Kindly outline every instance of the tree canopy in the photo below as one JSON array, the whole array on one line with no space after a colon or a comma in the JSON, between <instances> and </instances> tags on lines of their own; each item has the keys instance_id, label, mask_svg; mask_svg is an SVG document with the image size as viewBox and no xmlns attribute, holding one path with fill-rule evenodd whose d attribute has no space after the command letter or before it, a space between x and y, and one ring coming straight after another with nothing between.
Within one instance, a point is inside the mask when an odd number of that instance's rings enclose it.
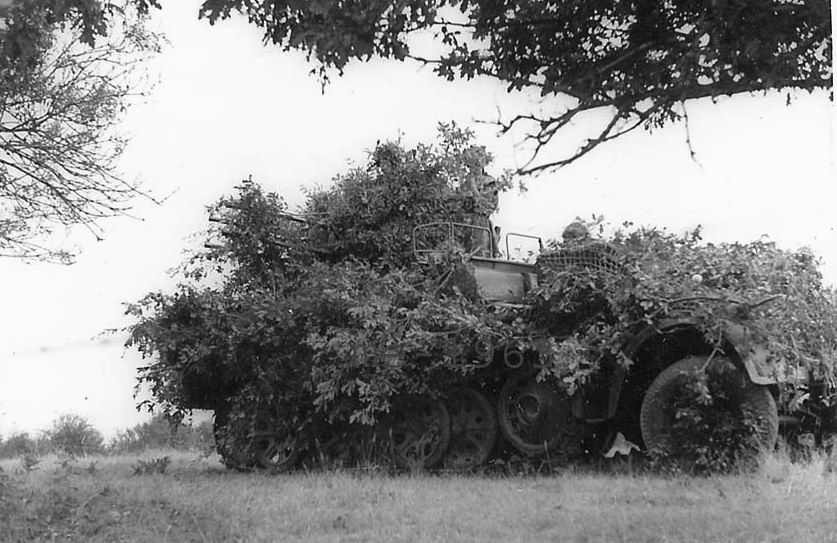
<instances>
[{"instance_id":1,"label":"tree canopy","mask_svg":"<svg viewBox=\"0 0 837 543\"><path fill-rule=\"evenodd\" d=\"M597 145L640 127L652 128L685 116L684 102L691 99L791 88L808 90L832 88L831 3L827 0L735 0L665 1L535 0L522 2L503 0L360 0L348 2L325 0L206 0L200 13L212 23L238 12L264 31L264 39L288 50L302 50L320 63L320 75L326 76L330 67L341 71L352 61L380 57L401 60L412 58L435 66L436 73L448 79L488 76L506 83L509 90L533 89L546 98L565 98L544 103L543 112L522 114L500 122L505 131L519 125L526 128L535 150L531 160L521 171L530 172L557 167L581 157ZM537 161L537 155L557 134L591 110L607 111L607 119L569 156ZM412 35L430 32L437 47L431 54L416 48Z\"/></svg>"},{"instance_id":2,"label":"tree canopy","mask_svg":"<svg viewBox=\"0 0 837 543\"><path fill-rule=\"evenodd\" d=\"M101 218L126 213L130 199L142 193L137 186L119 176L116 161L126 142L113 128L133 97L139 96L144 85L138 70L143 62L159 48L157 37L145 28L143 17L121 5L85 1L69 2L44 1L14 3L0 14L0 22L6 26L0 31L0 99L0 255L63 261L69 261L73 256L48 238L55 227L81 225L98 235L97 221Z\"/></svg>"},{"instance_id":3,"label":"tree canopy","mask_svg":"<svg viewBox=\"0 0 837 543\"><path fill-rule=\"evenodd\" d=\"M532 151L529 161L518 169L523 174L556 168L576 160L599 145L641 127L649 129L686 117L686 100L785 89L813 90L833 88L831 6L829 0L732 0L668 1L534 0L523 2L503 0L310 0L204 0L198 15L212 23L239 14L264 32L264 40L288 50L298 50L319 63L318 72L325 86L331 69L341 73L351 61L376 58L411 59L434 66L435 72L447 79L487 76L503 82L509 90L533 90L545 99L538 110L498 118L502 132L523 129ZM106 33L106 21L119 9L114 3L91 0L39 0L30 3L40 16L12 18L1 59L31 58L44 25L63 24L77 29L83 42L91 44ZM590 112L601 111L574 151L562 156L545 156L544 150L570 126ZM141 14L162 4L157 0L130 0ZM415 36L432 36L433 47L429 48Z\"/></svg>"},{"instance_id":4,"label":"tree canopy","mask_svg":"<svg viewBox=\"0 0 837 543\"><path fill-rule=\"evenodd\" d=\"M0 67L3 71L20 70L31 67L39 61L46 52L53 41L55 28L71 29L81 43L92 47L111 30L111 21L125 14L126 2L102 2L96 0L4 0L0 3L0 36L2 43L0 50ZM133 4L141 17L146 14L151 6L160 7L155 0L134 0Z\"/></svg>"}]
</instances>

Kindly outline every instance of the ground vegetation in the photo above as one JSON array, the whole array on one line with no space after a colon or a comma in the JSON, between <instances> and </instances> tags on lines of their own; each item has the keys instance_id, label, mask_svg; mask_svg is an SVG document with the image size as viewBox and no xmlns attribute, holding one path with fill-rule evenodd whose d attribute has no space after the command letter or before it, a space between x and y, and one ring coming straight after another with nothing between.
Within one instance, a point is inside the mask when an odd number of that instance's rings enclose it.
<instances>
[{"instance_id":1,"label":"ground vegetation","mask_svg":"<svg viewBox=\"0 0 837 543\"><path fill-rule=\"evenodd\" d=\"M837 500L834 474L825 470L822 458L802 465L776 459L754 474L703 478L650 475L620 462L598 473L570 470L548 476L439 477L418 475L394 477L372 472L343 471L262 477L224 471L213 458L197 458L192 454L168 451L172 460L165 474L133 475L134 456L107 456L66 463L48 457L38 470L18 472L17 461L0 461L0 521L6 541L78 541L90 542L131 541L238 542L362 540L367 541L472 541L476 540L531 541L650 542L761 541L826 543L833 540L833 513Z\"/></svg>"}]
</instances>

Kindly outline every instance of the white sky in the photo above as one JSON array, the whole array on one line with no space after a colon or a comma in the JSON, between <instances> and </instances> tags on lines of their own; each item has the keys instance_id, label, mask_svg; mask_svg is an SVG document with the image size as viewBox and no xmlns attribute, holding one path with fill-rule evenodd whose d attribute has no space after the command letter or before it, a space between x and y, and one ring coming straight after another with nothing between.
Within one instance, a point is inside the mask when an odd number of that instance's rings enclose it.
<instances>
[{"instance_id":1,"label":"white sky","mask_svg":"<svg viewBox=\"0 0 837 543\"><path fill-rule=\"evenodd\" d=\"M301 201L300 187L326 183L352 161L362 161L377 140L393 139L402 133L407 144L434 139L437 122L455 120L463 124L495 118L497 109L511 113L531 106L527 97L506 95L503 86L488 80L448 83L418 65L383 62L352 65L322 93L302 56L262 46L260 32L239 20L211 26L196 17L199 0L167 2L155 21L171 41L156 65L160 80L147 103L131 109L122 128L133 138L123 160L123 170L157 195L172 194L161 207L138 201L134 212L143 220L116 219L105 222L106 239L98 243L81 233L70 241L83 251L72 267L0 259L0 435L43 429L60 413L75 412L87 417L108 436L147 417L136 412L132 391L139 356L121 349L122 335L105 342L92 340L105 329L125 326L122 303L136 300L149 291L173 286L165 271L181 261L183 248L196 243L186 238L206 227L205 207L250 175L294 204ZM699 164L691 160L682 123L650 133L638 132L598 149L564 170L528 182L528 194L504 194L496 222L508 230L554 236L577 215L603 214L613 224L628 220L683 230L702 224L708 241L749 241L765 234L788 249L807 245L825 260L824 272L830 283L837 284L837 183L832 169L834 107L824 94L800 95L786 108L783 96L734 98L688 104L692 142ZM498 139L492 126L478 125L479 142L496 154L498 168L515 166L525 160L512 139Z\"/></svg>"}]
</instances>

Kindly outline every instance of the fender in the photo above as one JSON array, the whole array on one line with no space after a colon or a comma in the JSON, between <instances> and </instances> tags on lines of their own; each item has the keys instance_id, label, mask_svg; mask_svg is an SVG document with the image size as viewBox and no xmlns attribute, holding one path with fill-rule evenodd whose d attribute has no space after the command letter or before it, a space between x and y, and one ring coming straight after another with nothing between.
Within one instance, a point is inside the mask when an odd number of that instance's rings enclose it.
<instances>
[{"instance_id":1,"label":"fender","mask_svg":"<svg viewBox=\"0 0 837 543\"><path fill-rule=\"evenodd\" d=\"M777 382L774 368L769 359L769 350L758 342L751 330L742 324L724 320L724 336L733 346L739 355L751 381L759 385L771 385Z\"/></svg>"},{"instance_id":2,"label":"fender","mask_svg":"<svg viewBox=\"0 0 837 543\"><path fill-rule=\"evenodd\" d=\"M655 325L647 325L637 333L633 335L623 348L623 352L628 358L633 359L642 346L649 340L659 335L676 331L679 329L694 328L697 322L693 319L685 318L675 318L659 320Z\"/></svg>"},{"instance_id":3,"label":"fender","mask_svg":"<svg viewBox=\"0 0 837 543\"><path fill-rule=\"evenodd\" d=\"M770 362L768 349L759 343L750 329L742 324L724 319L724 339L730 343L738 355L751 381L756 384L763 385L768 385L777 383L773 366ZM686 328L694 328L697 324L696 320L687 318L679 319L665 319L654 325L646 326L628 342L623 351L631 360L646 341L661 334L669 333Z\"/></svg>"}]
</instances>

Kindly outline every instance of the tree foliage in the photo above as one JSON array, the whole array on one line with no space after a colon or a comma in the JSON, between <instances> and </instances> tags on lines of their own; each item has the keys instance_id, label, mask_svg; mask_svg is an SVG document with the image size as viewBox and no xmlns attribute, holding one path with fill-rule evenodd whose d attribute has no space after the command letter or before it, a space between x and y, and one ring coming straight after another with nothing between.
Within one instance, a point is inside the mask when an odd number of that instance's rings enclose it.
<instances>
[{"instance_id":1,"label":"tree foliage","mask_svg":"<svg viewBox=\"0 0 837 543\"><path fill-rule=\"evenodd\" d=\"M318 72L325 85L331 68L341 73L351 61L375 58L414 59L433 66L437 74L448 79L488 76L504 83L510 91L529 89L548 99L540 111L523 113L497 120L505 133L520 125L533 147L531 158L519 171L528 173L555 168L572 162L599 145L640 127L649 129L686 117L686 100L782 89L832 89L831 6L827 0L723 0L677 1L638 0L618 2L578 0L510 2L505 0L360 0L349 2L326 0L204 0L199 13L211 23L239 14L264 31L264 40L288 50L300 50L319 62ZM39 0L30 3L18 2L9 24L11 40L6 40L0 64L38 58L45 28L59 23L77 29L82 43L93 44L106 32L106 24L120 6L91 0ZM593 117L595 127L567 156L543 158L541 151L592 110L605 113ZM155 0L132 0L141 15L161 4ZM433 36L433 51L423 51L417 36Z\"/></svg>"},{"instance_id":2,"label":"tree foliage","mask_svg":"<svg viewBox=\"0 0 837 543\"><path fill-rule=\"evenodd\" d=\"M791 88L810 90L832 87L831 58L831 6L827 0L767 0L636 1L544 0L513 2L502 0L365 0L352 2L276 0L249 2L238 0L206 0L200 13L213 23L238 11L263 30L265 40L289 49L301 50L321 62L321 77L332 67L342 72L349 62L379 57L403 60L410 57L435 66L436 73L448 79L488 76L506 83L509 90L532 89L545 97L561 97L539 113L522 114L501 123L505 131L519 124L528 130L536 152L522 171L530 172L557 167L579 158L597 145L642 126L650 128L685 116L684 102L691 99ZM608 119L569 157L534 162L539 151L590 110L605 110ZM414 51L413 34L431 33L441 53L436 57Z\"/></svg>"},{"instance_id":3,"label":"tree foliage","mask_svg":"<svg viewBox=\"0 0 837 543\"><path fill-rule=\"evenodd\" d=\"M53 40L53 33L56 28L70 29L80 42L91 47L106 36L111 27L109 23L125 14L126 4L115 2L101 2L97 0L5 0L0 6L2 45L0 53L0 67L4 71L24 72L36 66L42 59ZM133 4L141 16L147 14L150 7L160 7L156 0L135 0Z\"/></svg>"},{"instance_id":4,"label":"tree foliage","mask_svg":"<svg viewBox=\"0 0 837 543\"><path fill-rule=\"evenodd\" d=\"M58 226L82 225L98 235L96 222L102 218L125 213L130 207L129 199L142 194L137 185L120 177L116 162L125 144L125 139L113 130L122 113L144 85L138 67L159 48L157 37L145 29L142 17L119 5L87 1L59 2L43 1L14 3L0 19L7 26L0 34L0 226L0 255L68 261L71 255L49 240L50 233Z\"/></svg>"},{"instance_id":5,"label":"tree foliage","mask_svg":"<svg viewBox=\"0 0 837 543\"><path fill-rule=\"evenodd\" d=\"M790 252L763 241L746 244L705 244L697 231L684 236L627 225L606 238L614 265L608 269L570 268L544 274L521 306L499 306L482 302L475 294L467 250L457 243L446 246L446 257L421 266L414 261L410 242L413 226L423 221L474 219L471 184L479 189L476 200L491 202L494 186L479 167L462 167L468 164L489 165L489 156L457 127L443 127L439 144L406 149L397 143L383 143L370 155L369 163L335 179L332 186L311 191L300 213L290 213L283 199L247 181L209 210L213 218L209 247L193 256L181 269L184 282L174 293L152 293L127 309L135 319L130 341L150 362L140 373L140 384L149 385L152 397L144 403L176 415L192 407L254 409L267 404L279 408L289 429L297 432L320 425L374 424L400 400L418 395L436 397L479 377L496 352L522 352L526 366L572 395L608 368L619 366L629 371L636 362L627 355L627 345L639 330L667 318L688 319L702 332L709 353L722 349L730 324L745 323L770 353L767 373L786 382L781 402L789 410L834 404L837 309L833 292L822 285L816 259L806 251Z\"/></svg>"},{"instance_id":6,"label":"tree foliage","mask_svg":"<svg viewBox=\"0 0 837 543\"><path fill-rule=\"evenodd\" d=\"M264 40L288 50L300 50L319 62L318 72L325 85L331 68L341 73L351 61L375 58L413 59L433 66L438 75L449 79L485 76L498 79L510 90L532 90L549 100L541 110L497 120L505 133L520 125L534 149L530 159L520 170L523 174L556 168L572 162L599 145L640 127L649 129L686 117L686 100L782 89L832 89L832 59L831 10L828 0L702 0L697 2L642 0L619 2L577 0L510 2L503 0L362 0L347 2L328 0L204 0L199 13L211 23L239 14L264 31ZM106 22L120 6L88 0L40 0L30 3L38 17L20 16L13 18L0 63L37 58L44 26L62 24L78 29L82 42L92 44L106 32ZM543 158L541 151L592 110L604 112L604 116L593 116L595 127L568 156ZM155 0L132 0L141 15L161 4ZM416 35L433 36L433 51L423 51Z\"/></svg>"}]
</instances>

